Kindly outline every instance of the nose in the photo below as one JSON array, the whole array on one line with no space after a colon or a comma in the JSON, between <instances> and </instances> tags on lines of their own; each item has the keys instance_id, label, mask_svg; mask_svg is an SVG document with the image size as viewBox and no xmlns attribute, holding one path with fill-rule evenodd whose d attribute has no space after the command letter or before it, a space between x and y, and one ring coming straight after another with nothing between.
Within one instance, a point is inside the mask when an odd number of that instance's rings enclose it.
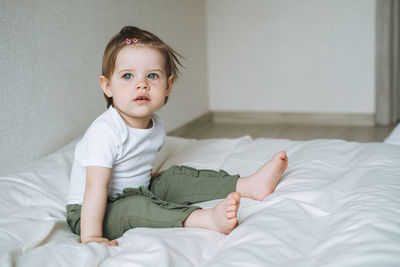
<instances>
[{"instance_id":1,"label":"nose","mask_svg":"<svg viewBox=\"0 0 400 267\"><path fill-rule=\"evenodd\" d=\"M143 90L148 90L149 88L149 86L146 80L144 79L140 79L142 80L138 80L136 84L136 90L145 89Z\"/></svg>"}]
</instances>

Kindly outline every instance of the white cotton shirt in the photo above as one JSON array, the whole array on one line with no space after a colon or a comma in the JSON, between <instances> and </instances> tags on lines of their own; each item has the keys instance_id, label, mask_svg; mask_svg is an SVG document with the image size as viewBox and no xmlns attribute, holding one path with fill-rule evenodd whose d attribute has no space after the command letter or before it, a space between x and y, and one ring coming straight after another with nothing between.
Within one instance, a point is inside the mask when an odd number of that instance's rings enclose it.
<instances>
[{"instance_id":1,"label":"white cotton shirt","mask_svg":"<svg viewBox=\"0 0 400 267\"><path fill-rule=\"evenodd\" d=\"M128 127L124 122L122 118L114 108L111 107L96 119L88 129L81 140L76 144L74 159L71 174L69 194L67 198L67 204L82 204L86 183L86 171L88 166L96 166L112 168L112 172L110 182L108 188L108 195L114 196L125 188L130 187L137 188L141 186L148 186L151 178L151 169L157 153L164 144L166 134L165 129L159 118L154 113L152 116L152 127L149 129L139 129Z\"/></svg>"}]
</instances>

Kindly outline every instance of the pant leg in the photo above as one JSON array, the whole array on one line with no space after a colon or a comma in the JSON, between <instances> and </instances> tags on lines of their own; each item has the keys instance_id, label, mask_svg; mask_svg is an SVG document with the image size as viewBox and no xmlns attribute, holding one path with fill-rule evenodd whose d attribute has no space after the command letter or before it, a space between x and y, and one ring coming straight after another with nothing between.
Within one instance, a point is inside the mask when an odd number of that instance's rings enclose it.
<instances>
[{"instance_id":1,"label":"pant leg","mask_svg":"<svg viewBox=\"0 0 400 267\"><path fill-rule=\"evenodd\" d=\"M67 222L71 229L73 233L80 235L80 220L81 208L82 206L78 204L70 204L66 206L67 220Z\"/></svg>"},{"instance_id":2,"label":"pant leg","mask_svg":"<svg viewBox=\"0 0 400 267\"><path fill-rule=\"evenodd\" d=\"M165 201L189 205L195 203L217 199L225 198L230 193L236 191L236 185L239 175L230 175L226 172L222 170L218 171L208 170L199 170L185 166L173 166L164 172L152 178L150 189L156 197Z\"/></svg>"},{"instance_id":3,"label":"pant leg","mask_svg":"<svg viewBox=\"0 0 400 267\"><path fill-rule=\"evenodd\" d=\"M189 214L200 207L171 203L158 199L145 187L141 187L137 189L133 188L127 188L123 190L123 193L114 198L110 198L107 204L105 214L103 221L103 236L111 240L121 237L127 230L138 227L161 228L178 227L182 227L184 221ZM74 233L80 234L80 205L68 205L67 208L67 219L70 226Z\"/></svg>"}]
</instances>

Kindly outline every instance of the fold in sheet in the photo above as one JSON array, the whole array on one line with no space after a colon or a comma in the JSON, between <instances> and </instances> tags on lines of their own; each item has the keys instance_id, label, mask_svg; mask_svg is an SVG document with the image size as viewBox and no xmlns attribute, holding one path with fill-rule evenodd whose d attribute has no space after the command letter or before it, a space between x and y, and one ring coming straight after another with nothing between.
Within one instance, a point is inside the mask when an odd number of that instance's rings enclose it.
<instances>
[{"instance_id":1,"label":"fold in sheet","mask_svg":"<svg viewBox=\"0 0 400 267\"><path fill-rule=\"evenodd\" d=\"M118 240L120 247L106 247L101 244L92 243L87 245L81 244L78 237L71 232L65 221L65 205L74 146L76 141L20 172L0 179L0 266L154 266L161 267L174 266L195 267L271 266L397 266L400 262L400 151L400 146L380 143L361 143L331 140L294 141L279 139L253 139L249 138L197 140L168 137L165 145L158 155L153 171L164 170L173 165L187 165L197 168L223 170L244 176L252 173L279 151L286 150L289 158L289 166L275 191L263 201L242 198L238 215L239 225L229 236L207 230L175 228L159 229L140 228L129 230ZM198 204L203 207L214 207L219 199Z\"/></svg>"}]
</instances>

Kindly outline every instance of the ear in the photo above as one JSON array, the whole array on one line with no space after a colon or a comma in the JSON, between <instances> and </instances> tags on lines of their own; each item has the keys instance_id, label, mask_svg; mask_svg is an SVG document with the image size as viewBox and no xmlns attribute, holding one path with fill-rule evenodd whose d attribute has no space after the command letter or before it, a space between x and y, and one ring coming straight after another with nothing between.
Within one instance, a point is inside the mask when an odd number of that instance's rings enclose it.
<instances>
[{"instance_id":1,"label":"ear","mask_svg":"<svg viewBox=\"0 0 400 267\"><path fill-rule=\"evenodd\" d=\"M175 79L174 75L170 75L172 76L169 76L167 83L168 83L167 94L167 96L171 93Z\"/></svg>"},{"instance_id":2,"label":"ear","mask_svg":"<svg viewBox=\"0 0 400 267\"><path fill-rule=\"evenodd\" d=\"M112 97L111 83L110 82L105 76L101 75L99 78L99 82L100 86L107 97Z\"/></svg>"}]
</instances>

